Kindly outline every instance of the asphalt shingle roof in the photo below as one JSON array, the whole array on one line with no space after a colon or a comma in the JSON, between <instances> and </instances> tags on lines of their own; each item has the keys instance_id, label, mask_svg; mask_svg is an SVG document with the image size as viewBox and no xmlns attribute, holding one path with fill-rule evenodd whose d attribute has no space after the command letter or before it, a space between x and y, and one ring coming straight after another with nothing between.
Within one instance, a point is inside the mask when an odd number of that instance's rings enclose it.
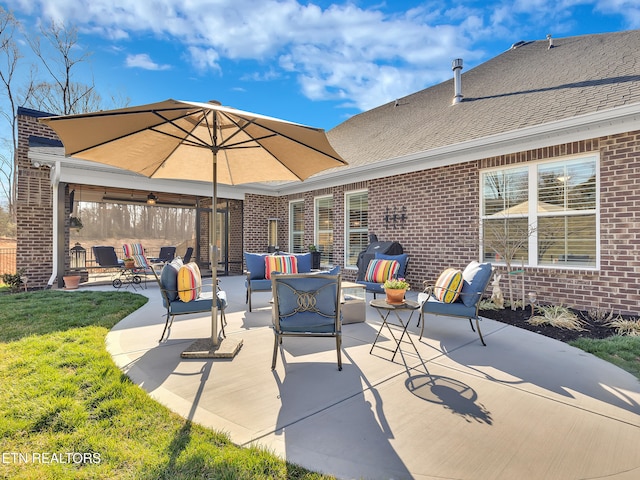
<instances>
[{"instance_id":1,"label":"asphalt shingle roof","mask_svg":"<svg viewBox=\"0 0 640 480\"><path fill-rule=\"evenodd\" d=\"M475 139L590 113L640 102L640 30L554 39L554 47L549 49L547 40L533 41L511 49L468 71L462 73L462 86L463 102L452 106L454 91L453 72L450 80L402 98L376 108L353 117L328 132L329 139L338 152L353 166L364 165Z\"/></svg>"}]
</instances>

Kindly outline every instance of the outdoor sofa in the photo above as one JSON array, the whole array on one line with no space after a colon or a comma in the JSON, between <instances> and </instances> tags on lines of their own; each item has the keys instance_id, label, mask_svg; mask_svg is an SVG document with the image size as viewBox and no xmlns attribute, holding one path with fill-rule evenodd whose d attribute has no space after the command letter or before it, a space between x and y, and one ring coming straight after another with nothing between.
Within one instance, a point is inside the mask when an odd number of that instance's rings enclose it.
<instances>
[{"instance_id":1,"label":"outdoor sofa","mask_svg":"<svg viewBox=\"0 0 640 480\"><path fill-rule=\"evenodd\" d=\"M291 265L293 262L285 262L286 257L295 257L296 261L295 271L284 269L279 270L279 273L310 273L312 270L312 256L310 252L297 254L286 253L282 252L278 254L244 252L245 264L245 272L246 300L250 313L252 310L252 292L272 292L272 282L270 276L266 271L266 261L267 257L276 258L282 260L282 265ZM323 273L327 273L333 275L337 275L341 268L337 266Z\"/></svg>"}]
</instances>

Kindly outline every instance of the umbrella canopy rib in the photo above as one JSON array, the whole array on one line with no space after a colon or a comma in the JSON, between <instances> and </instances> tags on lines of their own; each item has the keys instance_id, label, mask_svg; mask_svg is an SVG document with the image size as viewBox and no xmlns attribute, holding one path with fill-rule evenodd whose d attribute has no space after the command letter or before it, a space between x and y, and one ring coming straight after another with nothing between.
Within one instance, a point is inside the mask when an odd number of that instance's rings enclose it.
<instances>
[{"instance_id":1,"label":"umbrella canopy rib","mask_svg":"<svg viewBox=\"0 0 640 480\"><path fill-rule=\"evenodd\" d=\"M212 213L217 209L217 182L229 184L282 180L303 180L320 171L347 164L330 144L323 130L215 104L168 99L162 102L104 112L44 118L39 120L54 129L65 146L65 154L127 169L152 178L163 178L212 181ZM216 348L220 346L219 330L217 320L217 303L213 301L211 342ZM212 243L210 255L213 285L217 284L217 247ZM210 225L210 239L218 238L215 217Z\"/></svg>"}]
</instances>

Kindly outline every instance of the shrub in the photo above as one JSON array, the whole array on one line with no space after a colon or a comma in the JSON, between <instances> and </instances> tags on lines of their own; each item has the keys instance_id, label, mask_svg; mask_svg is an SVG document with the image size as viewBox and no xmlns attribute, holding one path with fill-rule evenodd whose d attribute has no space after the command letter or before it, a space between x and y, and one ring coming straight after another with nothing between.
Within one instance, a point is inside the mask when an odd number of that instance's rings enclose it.
<instances>
[{"instance_id":1,"label":"shrub","mask_svg":"<svg viewBox=\"0 0 640 480\"><path fill-rule=\"evenodd\" d=\"M6 273L1 276L3 283L9 286L11 292L17 292L21 290L25 282L22 277L25 271L24 269L20 269L14 274Z\"/></svg>"},{"instance_id":2,"label":"shrub","mask_svg":"<svg viewBox=\"0 0 640 480\"><path fill-rule=\"evenodd\" d=\"M582 326L584 322L578 318L575 314L570 311L565 307L561 306L536 306L535 311L541 313L530 318L526 321L533 325L540 325L547 324L559 328L580 331L585 331Z\"/></svg>"}]
</instances>

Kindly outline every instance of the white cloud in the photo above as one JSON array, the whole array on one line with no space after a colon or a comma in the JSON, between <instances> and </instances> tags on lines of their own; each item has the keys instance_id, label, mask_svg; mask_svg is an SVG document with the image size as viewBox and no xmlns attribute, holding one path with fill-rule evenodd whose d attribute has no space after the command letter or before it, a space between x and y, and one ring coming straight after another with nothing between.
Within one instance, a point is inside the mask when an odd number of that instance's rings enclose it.
<instances>
[{"instance_id":1,"label":"white cloud","mask_svg":"<svg viewBox=\"0 0 640 480\"><path fill-rule=\"evenodd\" d=\"M171 66L166 64L161 65L153 61L148 54L138 54L134 55L127 55L125 62L125 65L130 68L139 68L147 70L158 71L163 70L167 70L171 68Z\"/></svg>"},{"instance_id":2,"label":"white cloud","mask_svg":"<svg viewBox=\"0 0 640 480\"><path fill-rule=\"evenodd\" d=\"M458 2L453 6L440 2L415 2L419 5L404 12L384 13L391 7L359 7L363 2L333 4L325 8L297 0L126 0L7 0L8 4L19 5L21 9L40 12L42 16L66 20L111 40L155 37L159 41L171 43L184 53L196 70L221 72L225 60L240 62L246 60L281 68L278 72L270 71L266 74L246 74L244 78L260 80L279 77L284 72L296 76L304 94L312 99L342 99L345 103L365 110L451 77L451 59L461 57L470 65L485 57L483 47L491 42L504 42L504 51L513 42L527 38L540 25L550 25L557 36L570 24L572 8L593 8L608 14L624 15L631 26L640 26L640 11L636 0L498 0L473 8L478 2ZM150 69L169 68L157 64L145 55L127 56L127 65Z\"/></svg>"},{"instance_id":3,"label":"white cloud","mask_svg":"<svg viewBox=\"0 0 640 480\"><path fill-rule=\"evenodd\" d=\"M601 0L597 2L596 9L598 11L607 14L616 14L624 12L624 16L628 26L631 29L636 29L640 28L640 5L637 0Z\"/></svg>"},{"instance_id":4,"label":"white cloud","mask_svg":"<svg viewBox=\"0 0 640 480\"><path fill-rule=\"evenodd\" d=\"M203 48L192 46L188 48L189 56L193 64L198 70L203 71L210 69L219 71L220 69L218 62L219 60L219 55L214 49L208 48Z\"/></svg>"}]
</instances>

